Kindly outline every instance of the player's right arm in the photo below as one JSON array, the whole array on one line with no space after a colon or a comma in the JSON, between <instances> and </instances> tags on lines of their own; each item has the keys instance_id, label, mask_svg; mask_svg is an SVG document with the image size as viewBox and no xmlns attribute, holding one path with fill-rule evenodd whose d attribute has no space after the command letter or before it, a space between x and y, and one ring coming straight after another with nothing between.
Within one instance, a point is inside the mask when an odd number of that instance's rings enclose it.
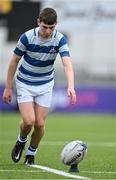
<instances>
[{"instance_id":1,"label":"player's right arm","mask_svg":"<svg viewBox=\"0 0 116 180\"><path fill-rule=\"evenodd\" d=\"M16 55L15 53L14 53L11 59L8 69L6 82L5 89L3 95L3 101L6 103L10 103L12 98L12 86L13 80L17 67L19 60L20 62L21 57Z\"/></svg>"}]
</instances>

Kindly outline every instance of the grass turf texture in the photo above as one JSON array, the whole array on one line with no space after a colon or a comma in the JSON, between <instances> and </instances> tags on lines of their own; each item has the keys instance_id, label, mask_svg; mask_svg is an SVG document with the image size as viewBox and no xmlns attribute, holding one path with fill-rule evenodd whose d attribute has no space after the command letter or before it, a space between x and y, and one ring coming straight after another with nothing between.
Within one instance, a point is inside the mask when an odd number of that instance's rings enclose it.
<instances>
[{"instance_id":1,"label":"grass turf texture","mask_svg":"<svg viewBox=\"0 0 116 180\"><path fill-rule=\"evenodd\" d=\"M91 115L87 114L83 115L75 114L49 114L46 123L46 128L45 135L40 145L38 152L36 156L36 162L41 165L60 170L67 172L69 168L68 166L62 164L60 160L60 153L65 144L73 140L82 140L88 143L88 151L86 156L83 161L79 165L80 173L76 173L76 175L84 176L89 177L93 179L116 179L116 133L115 135L116 127L116 116L110 115ZM69 179L69 178L54 174L30 167L23 165L24 158L25 154L25 149L20 162L16 164L12 161L10 156L11 150L16 140L19 131L20 115L17 113L0 113L0 179Z\"/></svg>"}]
</instances>

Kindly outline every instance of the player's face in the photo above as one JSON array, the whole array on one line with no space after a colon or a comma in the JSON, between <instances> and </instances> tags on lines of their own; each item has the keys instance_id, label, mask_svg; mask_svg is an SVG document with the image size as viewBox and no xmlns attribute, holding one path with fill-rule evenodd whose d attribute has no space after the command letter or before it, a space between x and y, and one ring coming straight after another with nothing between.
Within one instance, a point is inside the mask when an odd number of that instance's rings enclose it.
<instances>
[{"instance_id":1,"label":"player's face","mask_svg":"<svg viewBox=\"0 0 116 180\"><path fill-rule=\"evenodd\" d=\"M48 25L43 23L44 22L41 22L38 24L40 28L40 33L41 37L46 39L50 38L52 34L54 29L55 29L56 23L52 25Z\"/></svg>"}]
</instances>

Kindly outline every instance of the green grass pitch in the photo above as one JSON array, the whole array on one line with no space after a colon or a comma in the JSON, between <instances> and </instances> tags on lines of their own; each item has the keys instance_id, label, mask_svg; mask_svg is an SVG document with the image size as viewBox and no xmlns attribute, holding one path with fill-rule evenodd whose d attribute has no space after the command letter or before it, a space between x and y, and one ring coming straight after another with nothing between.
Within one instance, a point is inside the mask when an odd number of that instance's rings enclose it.
<instances>
[{"instance_id":1,"label":"green grass pitch","mask_svg":"<svg viewBox=\"0 0 116 180\"><path fill-rule=\"evenodd\" d=\"M46 129L44 138L43 138L36 156L36 163L40 165L68 172L69 167L63 164L60 160L60 154L65 144L73 140L81 140L85 141L88 145L88 151L86 156L82 162L80 162L79 166L80 172L74 174L87 177L94 179L116 179L116 119L116 115L97 115L83 114L85 115L77 114L49 114L46 123ZM0 113L0 179L70 179L60 175L55 174L30 167L25 166L23 163L25 154L25 149L21 159L19 163L12 162L10 155L13 146L16 140L19 131L20 115L17 113Z\"/></svg>"}]
</instances>

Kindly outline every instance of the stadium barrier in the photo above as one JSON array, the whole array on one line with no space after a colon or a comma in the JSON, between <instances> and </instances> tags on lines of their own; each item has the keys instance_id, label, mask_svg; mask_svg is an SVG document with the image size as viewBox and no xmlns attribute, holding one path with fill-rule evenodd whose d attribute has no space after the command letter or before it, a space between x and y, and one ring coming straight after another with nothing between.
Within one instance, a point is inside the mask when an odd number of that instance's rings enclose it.
<instances>
[{"instance_id":1,"label":"stadium barrier","mask_svg":"<svg viewBox=\"0 0 116 180\"><path fill-rule=\"evenodd\" d=\"M54 90L53 94L53 98L51 107L50 111L53 112L59 112L82 113L116 113L116 88L106 87L80 87L76 88L77 98L77 102L75 106L72 106L69 98L66 93L66 88L64 87L55 87ZM17 90L13 89L13 94L12 103L8 105L3 102L2 100L2 96L4 88L4 85L1 85L0 88L0 111L14 111L18 110L18 108L16 98L16 91Z\"/></svg>"}]
</instances>

